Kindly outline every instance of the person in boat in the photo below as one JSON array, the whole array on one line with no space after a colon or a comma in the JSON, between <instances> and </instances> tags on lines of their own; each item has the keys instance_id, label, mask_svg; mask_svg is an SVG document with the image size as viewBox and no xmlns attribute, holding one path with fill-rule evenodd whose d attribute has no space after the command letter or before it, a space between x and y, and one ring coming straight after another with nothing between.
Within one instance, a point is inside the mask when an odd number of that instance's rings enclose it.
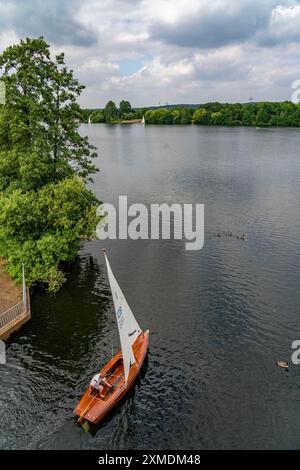
<instances>
[{"instance_id":1,"label":"person in boat","mask_svg":"<svg viewBox=\"0 0 300 470\"><path fill-rule=\"evenodd\" d=\"M99 395L102 399L104 396L103 392L104 392L106 386L109 390L113 390L113 385L109 383L109 382L101 373L97 373L99 374L94 375L90 383L91 390L92 394L96 395L100 394Z\"/></svg>"}]
</instances>

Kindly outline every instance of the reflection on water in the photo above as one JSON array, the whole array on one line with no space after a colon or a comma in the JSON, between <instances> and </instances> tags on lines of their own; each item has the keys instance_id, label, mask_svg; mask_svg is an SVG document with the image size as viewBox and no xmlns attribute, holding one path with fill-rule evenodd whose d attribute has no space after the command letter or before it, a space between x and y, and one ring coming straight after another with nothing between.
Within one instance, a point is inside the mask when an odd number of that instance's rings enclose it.
<instances>
[{"instance_id":1,"label":"reflection on water","mask_svg":"<svg viewBox=\"0 0 300 470\"><path fill-rule=\"evenodd\" d=\"M298 448L300 420L300 369L292 366L289 374L274 367L277 359L290 360L292 340L299 339L300 221L300 192L299 131L290 129L264 130L228 128L93 125L82 129L99 148L98 163L102 170L95 178L94 188L99 198L107 202L116 203L120 194L128 195L128 203L205 203L205 246L201 252L186 252L183 241L110 241L105 243L113 270L141 326L151 331L148 361L138 384L123 403L98 427L86 434L76 425L72 411L94 372L119 348L118 335L101 251L104 242L92 241L83 246L75 263L68 267L68 282L58 294L49 296L36 290L32 297L33 320L8 344L7 367L0 366L0 448L67 448L71 449L150 448ZM237 234L246 233L246 242L232 237L216 237L216 233L228 231Z\"/></svg>"}]
</instances>

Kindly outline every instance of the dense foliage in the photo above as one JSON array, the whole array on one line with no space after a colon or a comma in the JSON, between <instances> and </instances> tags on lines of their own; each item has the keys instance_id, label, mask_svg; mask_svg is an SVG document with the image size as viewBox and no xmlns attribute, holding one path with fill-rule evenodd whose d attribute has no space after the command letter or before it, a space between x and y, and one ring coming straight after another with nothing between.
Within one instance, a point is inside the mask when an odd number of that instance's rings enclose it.
<instances>
[{"instance_id":1,"label":"dense foliage","mask_svg":"<svg viewBox=\"0 0 300 470\"><path fill-rule=\"evenodd\" d=\"M289 102L276 103L268 102L260 102L262 103L234 104L210 103L200 106L195 110L187 108L168 109L164 108L149 110L145 113L145 119L147 124L188 124L213 125L244 126L289 126L300 127L300 105Z\"/></svg>"},{"instance_id":2,"label":"dense foliage","mask_svg":"<svg viewBox=\"0 0 300 470\"><path fill-rule=\"evenodd\" d=\"M221 125L238 126L284 126L288 127L292 126L296 127L300 126L300 105L289 102L274 103L270 102L262 102L258 103L238 104L230 104L210 103L200 107L196 110L193 116L193 120L195 124Z\"/></svg>"},{"instance_id":3,"label":"dense foliage","mask_svg":"<svg viewBox=\"0 0 300 470\"><path fill-rule=\"evenodd\" d=\"M60 269L62 262L71 260L77 252L80 240L93 236L97 221L96 214L97 198L86 188L85 183L96 170L91 160L95 155L93 147L77 132L81 116L80 109L76 101L83 88L73 76L72 72L65 67L63 54L51 59L49 47L42 37L38 39L28 39L6 49L0 56L0 68L6 89L6 103L0 107L0 256L8 260L8 272L20 281L22 264L24 264L29 285L42 281L53 291L58 289L66 277Z\"/></svg>"},{"instance_id":4,"label":"dense foliage","mask_svg":"<svg viewBox=\"0 0 300 470\"><path fill-rule=\"evenodd\" d=\"M198 106L186 105L170 106L163 108L145 108L138 110L131 108L131 112L122 112L127 105L129 110L130 103L122 101L118 110L113 102L109 102L104 110L82 110L82 117L83 121L88 122L88 117L91 116L91 122L104 122L117 123L123 120L141 119L144 114L146 124L188 124L236 126L252 126L265 127L269 126L300 127L300 104L294 104L291 102L271 102L222 104L217 102L209 103ZM113 109L113 114L107 110Z\"/></svg>"},{"instance_id":5,"label":"dense foliage","mask_svg":"<svg viewBox=\"0 0 300 470\"><path fill-rule=\"evenodd\" d=\"M158 109L150 110L146 111L145 116L145 122L148 124L191 124L193 114L193 110L185 108L173 109L160 108Z\"/></svg>"}]
</instances>

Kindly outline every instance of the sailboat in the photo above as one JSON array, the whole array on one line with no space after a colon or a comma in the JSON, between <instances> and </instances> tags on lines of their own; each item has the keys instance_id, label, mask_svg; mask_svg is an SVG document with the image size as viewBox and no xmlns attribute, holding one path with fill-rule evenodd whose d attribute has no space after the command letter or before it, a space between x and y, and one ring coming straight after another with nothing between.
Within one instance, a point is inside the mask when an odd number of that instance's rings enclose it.
<instances>
[{"instance_id":1,"label":"sailboat","mask_svg":"<svg viewBox=\"0 0 300 470\"><path fill-rule=\"evenodd\" d=\"M149 339L149 330L143 332L137 322L115 278L110 266L105 250L104 254L111 291L116 315L121 346L121 351L116 354L100 371L101 376L105 378L113 387L112 390L105 386L101 395L93 395L90 385L79 402L73 413L78 417L78 422L83 425L83 428L90 423L98 424L116 405L126 394L135 381L148 351Z\"/></svg>"},{"instance_id":2,"label":"sailboat","mask_svg":"<svg viewBox=\"0 0 300 470\"><path fill-rule=\"evenodd\" d=\"M144 114L141 121L142 126L143 125L145 125L145 119Z\"/></svg>"}]
</instances>

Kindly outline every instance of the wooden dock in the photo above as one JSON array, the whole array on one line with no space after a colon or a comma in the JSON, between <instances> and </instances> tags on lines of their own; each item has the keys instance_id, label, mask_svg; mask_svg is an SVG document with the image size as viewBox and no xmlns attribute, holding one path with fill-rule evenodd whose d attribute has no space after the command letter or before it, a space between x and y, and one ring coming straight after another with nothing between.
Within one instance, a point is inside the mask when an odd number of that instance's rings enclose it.
<instances>
[{"instance_id":1,"label":"wooden dock","mask_svg":"<svg viewBox=\"0 0 300 470\"><path fill-rule=\"evenodd\" d=\"M118 123L122 124L140 124L142 123L142 119L133 119L131 120L123 120Z\"/></svg>"},{"instance_id":2,"label":"wooden dock","mask_svg":"<svg viewBox=\"0 0 300 470\"><path fill-rule=\"evenodd\" d=\"M3 340L7 339L12 333L20 329L22 325L28 321L31 317L30 298L28 289L26 288L25 279L23 279L23 286L17 286L7 274L4 269L5 264L3 260L0 260L0 339Z\"/></svg>"}]
</instances>

